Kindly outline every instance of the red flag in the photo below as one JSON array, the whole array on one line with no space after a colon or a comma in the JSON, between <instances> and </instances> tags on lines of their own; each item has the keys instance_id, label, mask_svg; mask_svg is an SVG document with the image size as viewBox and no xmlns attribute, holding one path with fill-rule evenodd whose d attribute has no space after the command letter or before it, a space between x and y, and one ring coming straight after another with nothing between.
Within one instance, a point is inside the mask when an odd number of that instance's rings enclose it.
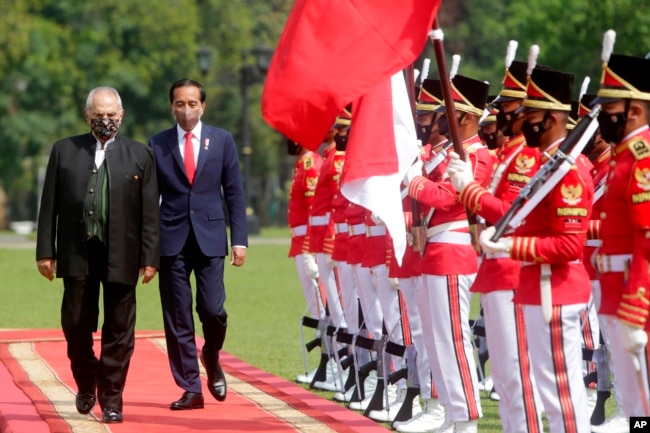
<instances>
[{"instance_id":1,"label":"red flag","mask_svg":"<svg viewBox=\"0 0 650 433\"><path fill-rule=\"evenodd\" d=\"M345 197L373 212L383 221L392 237L396 258L400 264L406 247L406 234L402 207L401 184L405 174L419 153L419 147L404 75L398 72L375 86L352 106L353 119L341 181L341 190Z\"/></svg>"},{"instance_id":2,"label":"red flag","mask_svg":"<svg viewBox=\"0 0 650 433\"><path fill-rule=\"evenodd\" d=\"M269 124L281 133L314 151L319 147L338 114L345 106L370 90L373 86L413 63L422 51L441 0L297 0L288 19L272 60L262 95L262 115Z\"/></svg>"}]
</instances>

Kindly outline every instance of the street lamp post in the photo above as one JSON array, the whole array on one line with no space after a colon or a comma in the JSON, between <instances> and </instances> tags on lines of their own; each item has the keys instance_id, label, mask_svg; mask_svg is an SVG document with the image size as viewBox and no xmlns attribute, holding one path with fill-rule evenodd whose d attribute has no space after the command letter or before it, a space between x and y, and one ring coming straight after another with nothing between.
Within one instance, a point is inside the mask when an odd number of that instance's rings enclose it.
<instances>
[{"instance_id":1,"label":"street lamp post","mask_svg":"<svg viewBox=\"0 0 650 433\"><path fill-rule=\"evenodd\" d=\"M212 52L205 46L203 46L196 52L199 69L201 72L203 79L205 80L211 64L212 58Z\"/></svg>"},{"instance_id":2,"label":"street lamp post","mask_svg":"<svg viewBox=\"0 0 650 433\"><path fill-rule=\"evenodd\" d=\"M260 230L259 220L255 214L252 204L251 196L252 182L251 163L252 149L250 138L250 125L249 110L248 87L261 81L263 75L268 69L273 52L269 47L256 47L250 51L242 49L242 64L240 72L240 77L242 105L241 122L242 156L244 168L244 181L247 224L249 234L259 234ZM249 63L249 57L252 55L255 61L254 64Z\"/></svg>"}]
</instances>

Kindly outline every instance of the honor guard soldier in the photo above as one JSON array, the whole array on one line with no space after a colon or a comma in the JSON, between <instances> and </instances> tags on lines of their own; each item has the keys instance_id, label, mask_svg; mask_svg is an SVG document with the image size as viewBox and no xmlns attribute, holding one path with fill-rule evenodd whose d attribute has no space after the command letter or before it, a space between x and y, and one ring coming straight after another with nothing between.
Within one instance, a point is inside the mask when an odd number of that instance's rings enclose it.
<instances>
[{"instance_id":1,"label":"honor guard soldier","mask_svg":"<svg viewBox=\"0 0 650 433\"><path fill-rule=\"evenodd\" d=\"M477 432L477 421L482 415L469 323L470 297L469 289L473 282L478 268L476 252L473 247L465 208L457 199L457 194L448 178L435 182L422 176L422 163L416 163L408 170L405 181L408 185L409 196L417 200L425 214L431 214L427 226L427 239L420 265L424 285L416 290L426 347L432 373L446 411L446 419L440 430L454 428L456 432ZM478 124L487 100L489 85L484 82L456 74L451 81L452 95L455 111L453 119L448 119L444 113L438 123L439 132L444 135L449 134L449 122L457 122L464 151L471 162L474 178L486 186L493 168L493 161L488 150L481 142L478 136Z\"/></svg>"},{"instance_id":2,"label":"honor guard soldier","mask_svg":"<svg viewBox=\"0 0 650 433\"><path fill-rule=\"evenodd\" d=\"M499 409L503 431L507 433L543 432L541 417L542 409L531 370L522 305L513 303L513 296L519 284L520 262L512 259L507 252L496 253L484 251L479 269L471 291L480 294L484 317L488 350L490 354L491 375L496 392L500 396ZM463 205L483 219L488 226L494 225L507 211L515 198L536 172L539 164L539 149L526 146L525 138L521 130L524 120L523 105L526 95L527 63L514 60L516 45L511 40L506 58L506 70L501 90L492 104L499 108L496 117L496 128L506 139L502 146L496 147L497 165L487 188L474 180L467 162L460 160L455 152L447 171Z\"/></svg>"},{"instance_id":3,"label":"honor guard soldier","mask_svg":"<svg viewBox=\"0 0 650 433\"><path fill-rule=\"evenodd\" d=\"M307 233L310 211L316 185L323 159L316 153L301 146L293 140L287 139L287 150L290 155L296 156L296 161L289 193L288 212L288 222L291 233L291 243L288 257L295 259L297 272L306 302L308 312L313 319L322 319L326 316L318 279L318 269L314 256L303 250ZM311 383L313 374L299 374L296 380L302 383Z\"/></svg>"},{"instance_id":4,"label":"honor guard soldier","mask_svg":"<svg viewBox=\"0 0 650 433\"><path fill-rule=\"evenodd\" d=\"M589 277L581 262L593 197L593 184L590 173L591 165L585 156L579 155L575 163L555 186L538 190L536 194L543 194L541 201L527 216L511 237L502 237L494 243L491 239L495 232L494 226L486 229L481 235L481 245L487 253L508 256L521 262L519 285L515 293L514 302L523 305L526 333L533 372L551 431L588 433L590 429L587 401L581 366L582 356L581 319L591 292ZM525 118L522 128L528 147L538 147L542 153L542 164L556 151L565 138L571 103L573 75L548 69L534 68L527 85L527 96L523 103Z\"/></svg>"},{"instance_id":5,"label":"honor guard soldier","mask_svg":"<svg viewBox=\"0 0 650 433\"><path fill-rule=\"evenodd\" d=\"M647 125L650 108L650 60L641 58L613 54L605 64L597 101L601 104L602 110L598 117L601 135L604 140L613 143L612 158L605 195L605 209L601 216L600 236L603 242L597 257L602 295L599 313L606 326L608 338L606 342L611 355L618 390L622 398L623 410L627 416L648 416L648 400L646 354L649 300L648 261L650 257L650 132Z\"/></svg>"}]
</instances>

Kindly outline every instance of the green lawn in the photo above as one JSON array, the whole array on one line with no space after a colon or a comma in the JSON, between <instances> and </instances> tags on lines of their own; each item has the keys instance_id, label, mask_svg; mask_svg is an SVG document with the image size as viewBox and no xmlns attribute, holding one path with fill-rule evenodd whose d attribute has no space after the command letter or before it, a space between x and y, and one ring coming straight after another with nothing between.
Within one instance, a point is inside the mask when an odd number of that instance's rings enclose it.
<instances>
[{"instance_id":1,"label":"green lawn","mask_svg":"<svg viewBox=\"0 0 650 433\"><path fill-rule=\"evenodd\" d=\"M224 349L230 353L259 368L290 380L303 370L299 335L299 320L304 311L304 299L297 280L294 261L287 258L288 244L281 242L289 236L287 229L263 229L261 236L252 237L245 266L239 269L226 265L225 282L228 296L226 305L229 315L228 333ZM35 266L34 251L30 249L8 249L0 246L0 328L60 328L59 312L62 287L61 279L50 282L40 276ZM163 326L157 279L148 284L138 286L137 328L141 330L162 330ZM485 392L482 399L484 416L479 423L479 432L501 432L497 403L488 399ZM309 357L310 367L317 364L317 353L312 353ZM476 297L473 298L472 318L478 310ZM327 398L332 397L330 392L315 392ZM195 323L201 323L195 317Z\"/></svg>"}]
</instances>

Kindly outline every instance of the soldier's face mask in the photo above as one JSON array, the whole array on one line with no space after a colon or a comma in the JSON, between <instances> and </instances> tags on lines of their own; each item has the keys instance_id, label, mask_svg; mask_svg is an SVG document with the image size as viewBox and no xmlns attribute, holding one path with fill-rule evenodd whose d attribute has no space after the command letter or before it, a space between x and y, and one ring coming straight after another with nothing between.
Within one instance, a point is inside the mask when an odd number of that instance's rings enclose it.
<instances>
[{"instance_id":1,"label":"soldier's face mask","mask_svg":"<svg viewBox=\"0 0 650 433\"><path fill-rule=\"evenodd\" d=\"M450 139L450 130L448 118L446 115L440 118L438 122L438 131L440 135L442 135L448 139ZM456 118L456 121L459 126L467 113L463 112L460 116Z\"/></svg>"},{"instance_id":2,"label":"soldier's face mask","mask_svg":"<svg viewBox=\"0 0 650 433\"><path fill-rule=\"evenodd\" d=\"M493 132L486 132L488 128L479 128L478 134L481 139L486 145L490 150L496 149L498 146L497 141L499 137L498 134L498 130L495 129Z\"/></svg>"},{"instance_id":3,"label":"soldier's face mask","mask_svg":"<svg viewBox=\"0 0 650 433\"><path fill-rule=\"evenodd\" d=\"M420 143L424 144L428 143L429 138L431 134L433 126L433 123L426 125L417 124L416 132L417 138L422 142Z\"/></svg>"},{"instance_id":4,"label":"soldier's face mask","mask_svg":"<svg viewBox=\"0 0 650 433\"><path fill-rule=\"evenodd\" d=\"M301 149L301 146L293 140L287 139L287 151L289 155L291 155L295 156L299 154Z\"/></svg>"},{"instance_id":5,"label":"soldier's face mask","mask_svg":"<svg viewBox=\"0 0 650 433\"><path fill-rule=\"evenodd\" d=\"M523 106L513 111L506 112L499 110L496 116L497 118L497 128L501 131L503 135L509 137L513 135L513 125L520 117L523 110Z\"/></svg>"},{"instance_id":6,"label":"soldier's face mask","mask_svg":"<svg viewBox=\"0 0 650 433\"><path fill-rule=\"evenodd\" d=\"M546 122L550 114L547 110L542 120L539 122L532 123L527 120L524 121L522 125L522 132L526 139L526 145L533 148L537 148L541 146L541 140L542 136L547 129L544 125Z\"/></svg>"},{"instance_id":7,"label":"soldier's face mask","mask_svg":"<svg viewBox=\"0 0 650 433\"><path fill-rule=\"evenodd\" d=\"M349 134L349 128L339 133L337 133L334 137L336 151L344 151L346 150Z\"/></svg>"},{"instance_id":8,"label":"soldier's face mask","mask_svg":"<svg viewBox=\"0 0 650 433\"><path fill-rule=\"evenodd\" d=\"M630 104L630 100L626 99L624 111L615 113L606 113L605 111L601 111L598 116L599 127L602 139L610 143L618 144L623 140L625 133L625 129L627 121L627 115Z\"/></svg>"}]
</instances>

